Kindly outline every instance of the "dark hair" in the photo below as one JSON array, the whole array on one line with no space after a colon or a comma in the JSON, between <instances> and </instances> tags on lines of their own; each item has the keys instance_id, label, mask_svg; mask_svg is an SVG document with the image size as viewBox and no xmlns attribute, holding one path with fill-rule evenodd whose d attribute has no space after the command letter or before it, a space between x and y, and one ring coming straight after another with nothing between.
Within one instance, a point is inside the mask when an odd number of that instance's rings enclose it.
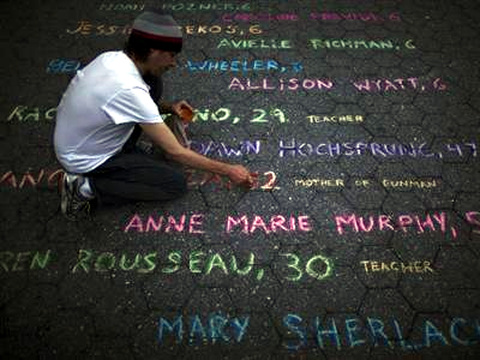
<instances>
[{"instance_id":1,"label":"dark hair","mask_svg":"<svg viewBox=\"0 0 480 360\"><path fill-rule=\"evenodd\" d=\"M128 38L126 42L124 47L124 51L129 55L133 55L138 61L144 62L147 58L150 53L151 49L157 49L155 42L145 38L132 33Z\"/></svg>"},{"instance_id":2,"label":"dark hair","mask_svg":"<svg viewBox=\"0 0 480 360\"><path fill-rule=\"evenodd\" d=\"M162 42L146 38L137 34L132 32L126 42L124 47L124 51L129 55L133 55L138 60L142 62L146 61L151 49L156 49L166 51L170 51L180 53L182 45L177 43L168 44L167 42Z\"/></svg>"}]
</instances>

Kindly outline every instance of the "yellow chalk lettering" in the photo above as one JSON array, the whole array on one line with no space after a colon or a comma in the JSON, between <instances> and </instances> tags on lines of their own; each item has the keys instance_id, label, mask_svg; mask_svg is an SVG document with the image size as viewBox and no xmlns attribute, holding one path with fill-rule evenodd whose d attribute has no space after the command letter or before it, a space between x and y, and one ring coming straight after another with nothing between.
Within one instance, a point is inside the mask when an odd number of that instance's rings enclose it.
<instances>
[{"instance_id":1,"label":"yellow chalk lettering","mask_svg":"<svg viewBox=\"0 0 480 360\"><path fill-rule=\"evenodd\" d=\"M365 272L369 273L368 272L368 264L371 262L369 261L361 261L360 263L364 266Z\"/></svg>"},{"instance_id":2,"label":"yellow chalk lettering","mask_svg":"<svg viewBox=\"0 0 480 360\"><path fill-rule=\"evenodd\" d=\"M424 272L430 271L429 272L433 273L435 271L429 266L431 265L430 261L425 261L423 262Z\"/></svg>"},{"instance_id":3,"label":"yellow chalk lettering","mask_svg":"<svg viewBox=\"0 0 480 360\"><path fill-rule=\"evenodd\" d=\"M375 271L380 271L380 268L378 262L374 261L371 261L371 265L372 271L377 272Z\"/></svg>"},{"instance_id":4,"label":"yellow chalk lettering","mask_svg":"<svg viewBox=\"0 0 480 360\"><path fill-rule=\"evenodd\" d=\"M409 263L407 266L405 263L401 263L402 273L406 273L408 271L411 273L413 273L414 269L413 265L411 264L413 263Z\"/></svg>"},{"instance_id":5,"label":"yellow chalk lettering","mask_svg":"<svg viewBox=\"0 0 480 360\"><path fill-rule=\"evenodd\" d=\"M422 263L419 261L415 261L414 264L414 268L416 273L420 273L424 271L423 270Z\"/></svg>"}]
</instances>

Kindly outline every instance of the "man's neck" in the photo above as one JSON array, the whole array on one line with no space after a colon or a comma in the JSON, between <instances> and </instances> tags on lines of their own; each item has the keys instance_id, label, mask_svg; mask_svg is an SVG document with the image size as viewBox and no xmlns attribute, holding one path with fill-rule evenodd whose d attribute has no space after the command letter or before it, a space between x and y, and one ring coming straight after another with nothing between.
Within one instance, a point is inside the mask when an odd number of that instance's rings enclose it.
<instances>
[{"instance_id":1,"label":"man's neck","mask_svg":"<svg viewBox=\"0 0 480 360\"><path fill-rule=\"evenodd\" d=\"M133 54L130 54L126 53L126 54L132 61L135 65L142 76L145 75L146 71L144 63L139 61Z\"/></svg>"}]
</instances>

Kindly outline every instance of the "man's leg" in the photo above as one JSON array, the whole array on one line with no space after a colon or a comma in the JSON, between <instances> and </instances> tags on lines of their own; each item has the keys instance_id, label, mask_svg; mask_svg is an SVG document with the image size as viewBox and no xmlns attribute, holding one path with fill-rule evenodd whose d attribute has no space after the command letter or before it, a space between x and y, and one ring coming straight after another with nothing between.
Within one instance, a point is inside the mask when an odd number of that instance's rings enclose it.
<instances>
[{"instance_id":1,"label":"man's leg","mask_svg":"<svg viewBox=\"0 0 480 360\"><path fill-rule=\"evenodd\" d=\"M88 177L100 204L118 204L136 201L166 201L181 197L187 190L186 179L182 171L154 158L139 152L123 152L116 155L103 164L98 168L84 175Z\"/></svg>"}]
</instances>

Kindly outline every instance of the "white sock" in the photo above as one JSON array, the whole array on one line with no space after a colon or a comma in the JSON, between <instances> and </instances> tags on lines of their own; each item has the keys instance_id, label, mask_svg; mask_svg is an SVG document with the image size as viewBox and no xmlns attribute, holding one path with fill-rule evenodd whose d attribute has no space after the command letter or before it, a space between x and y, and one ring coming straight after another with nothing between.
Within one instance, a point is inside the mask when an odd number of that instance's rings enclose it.
<instances>
[{"instance_id":1,"label":"white sock","mask_svg":"<svg viewBox=\"0 0 480 360\"><path fill-rule=\"evenodd\" d=\"M92 199L95 197L92 189L90 185L89 180L88 178L84 177L83 180L83 182L78 189L79 193L84 197L88 199Z\"/></svg>"}]
</instances>

